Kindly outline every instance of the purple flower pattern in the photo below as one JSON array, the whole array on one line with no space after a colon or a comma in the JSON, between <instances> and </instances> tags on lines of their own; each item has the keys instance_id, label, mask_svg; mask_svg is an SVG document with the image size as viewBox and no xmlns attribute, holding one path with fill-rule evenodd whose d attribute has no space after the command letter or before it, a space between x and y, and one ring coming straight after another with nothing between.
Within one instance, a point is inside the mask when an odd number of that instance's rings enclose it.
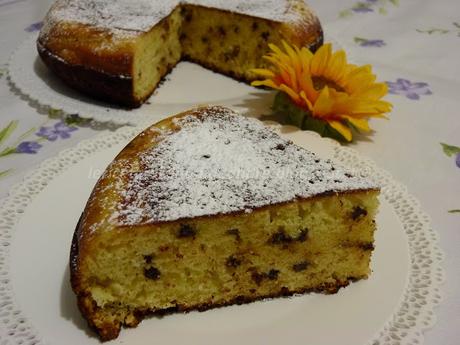
<instances>
[{"instance_id":1,"label":"purple flower pattern","mask_svg":"<svg viewBox=\"0 0 460 345\"><path fill-rule=\"evenodd\" d=\"M456 159L456 164L459 169L460 167L460 151L458 154L457 152Z\"/></svg>"},{"instance_id":2,"label":"purple flower pattern","mask_svg":"<svg viewBox=\"0 0 460 345\"><path fill-rule=\"evenodd\" d=\"M355 13L373 13L386 14L388 5L398 6L398 2L395 0L362 0L354 3L350 8L340 11L339 16L342 18L350 16Z\"/></svg>"},{"instance_id":3,"label":"purple flower pattern","mask_svg":"<svg viewBox=\"0 0 460 345\"><path fill-rule=\"evenodd\" d=\"M36 22L31 24L24 29L27 32L34 32L38 31L42 28L43 24L43 23L41 20L40 22Z\"/></svg>"},{"instance_id":4,"label":"purple flower pattern","mask_svg":"<svg viewBox=\"0 0 460 345\"><path fill-rule=\"evenodd\" d=\"M42 146L42 145L35 141L23 141L25 142L21 142L16 148L15 152L17 153L36 154L38 151Z\"/></svg>"},{"instance_id":5,"label":"purple flower pattern","mask_svg":"<svg viewBox=\"0 0 460 345\"><path fill-rule=\"evenodd\" d=\"M359 46L366 47L382 47L386 45L386 44L383 40L379 39L367 39L359 37L355 37L354 40Z\"/></svg>"},{"instance_id":6,"label":"purple flower pattern","mask_svg":"<svg viewBox=\"0 0 460 345\"><path fill-rule=\"evenodd\" d=\"M358 13L364 13L373 12L374 10L372 8L362 4L363 3L359 3L353 7L352 10L353 12Z\"/></svg>"},{"instance_id":7,"label":"purple flower pattern","mask_svg":"<svg viewBox=\"0 0 460 345\"><path fill-rule=\"evenodd\" d=\"M61 121L57 123L52 127L45 127L47 126L40 127L39 131L36 134L37 136L45 138L49 140L50 141L54 141L58 139L58 138L65 139L70 138L71 134L70 133L77 130L77 128L68 126L62 121Z\"/></svg>"},{"instance_id":8,"label":"purple flower pattern","mask_svg":"<svg viewBox=\"0 0 460 345\"><path fill-rule=\"evenodd\" d=\"M412 100L419 100L421 95L431 95L432 91L429 88L428 84L424 82L412 82L406 79L399 78L394 82L388 81L387 84L389 88L389 93L394 94L403 95Z\"/></svg>"}]
</instances>

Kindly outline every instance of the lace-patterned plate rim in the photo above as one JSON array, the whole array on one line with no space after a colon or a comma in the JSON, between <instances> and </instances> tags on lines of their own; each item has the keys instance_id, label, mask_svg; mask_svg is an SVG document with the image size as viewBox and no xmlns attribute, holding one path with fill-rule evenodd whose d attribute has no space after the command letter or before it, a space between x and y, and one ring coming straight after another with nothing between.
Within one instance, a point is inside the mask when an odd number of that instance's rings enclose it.
<instances>
[{"instance_id":1,"label":"lace-patterned plate rim","mask_svg":"<svg viewBox=\"0 0 460 345\"><path fill-rule=\"evenodd\" d=\"M164 82L147 102L139 108L130 110L125 109L92 99L68 87L47 68L38 57L36 46L37 33L33 33L12 52L8 64L8 79L12 91L36 108L45 107L62 110L66 114L77 114L83 118L91 118L102 123L109 122L119 125L140 125L147 120L151 123L159 120L166 114L177 113L200 104L219 104L233 107L244 113L248 111L262 113L270 112L271 92L255 88L243 83L188 62L180 62L173 71L167 75ZM332 43L336 49L342 48L342 44L328 34L325 27L325 41ZM196 88L194 84L198 77L201 81L200 88ZM262 100L252 94L260 93Z\"/></svg>"},{"instance_id":2,"label":"lace-patterned plate rim","mask_svg":"<svg viewBox=\"0 0 460 345\"><path fill-rule=\"evenodd\" d=\"M373 161L363 157L353 149L341 146L333 140L320 138L316 133L303 131L302 135L325 141L332 148L334 160L344 165L367 170L382 184L382 195L399 217L409 240L411 263L409 281L401 303L389 321L369 344L375 345L386 344L414 345L423 343L423 331L435 324L434 308L441 300L439 288L444 279L444 272L441 266L443 255L438 245L438 236L431 227L429 217L421 210L419 202L407 192L407 188L394 180L390 174L377 167ZM9 252L15 225L23 215L26 208L46 187L54 178L73 166L90 154L127 142L143 129L138 127L124 127L113 133L102 134L93 139L85 140L75 147L61 152L57 157L46 160L41 166L26 176L22 182L12 188L9 195L1 204L0 217L0 300L0 337L7 340L4 344L45 344L29 321L25 317L16 303L11 285L9 266ZM275 125L275 129L285 132L294 131L293 127Z\"/></svg>"}]
</instances>

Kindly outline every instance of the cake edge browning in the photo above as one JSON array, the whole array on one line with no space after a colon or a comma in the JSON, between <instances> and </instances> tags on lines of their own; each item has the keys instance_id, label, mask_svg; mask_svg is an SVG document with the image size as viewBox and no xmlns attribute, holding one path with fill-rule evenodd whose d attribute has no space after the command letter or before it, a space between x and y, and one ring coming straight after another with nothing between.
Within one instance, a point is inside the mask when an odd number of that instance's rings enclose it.
<instances>
[{"instance_id":1,"label":"cake edge browning","mask_svg":"<svg viewBox=\"0 0 460 345\"><path fill-rule=\"evenodd\" d=\"M67 85L92 98L116 104L129 109L138 108L150 97L151 93L143 99L136 99L132 93L133 87L133 80L131 76L109 74L86 66L70 63L54 54L38 40L37 43L37 48L39 55L46 66L51 70ZM171 66L169 72L175 67ZM153 88L155 89L159 83Z\"/></svg>"}]
</instances>

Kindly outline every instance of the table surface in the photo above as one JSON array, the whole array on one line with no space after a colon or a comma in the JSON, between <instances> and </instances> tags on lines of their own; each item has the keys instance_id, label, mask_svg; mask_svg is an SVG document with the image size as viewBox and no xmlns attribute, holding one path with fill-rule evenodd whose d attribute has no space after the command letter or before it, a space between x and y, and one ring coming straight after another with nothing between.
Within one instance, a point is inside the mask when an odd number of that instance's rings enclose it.
<instances>
[{"instance_id":1,"label":"table surface","mask_svg":"<svg viewBox=\"0 0 460 345\"><path fill-rule=\"evenodd\" d=\"M460 2L456 0L431 1L425 0L310 0L328 34L344 48L356 64L372 64L379 80L390 82L390 95L386 98L395 105L388 121L372 120L370 125L376 130L371 139L358 141L350 145L388 171L408 187L409 191L419 199L423 209L432 217L432 226L439 232L441 246L446 255L444 263L447 279L442 288L443 301L436 311L438 321L434 328L425 333L425 344L459 345L460 307L460 184L460 129ZM12 51L32 32L39 30L41 21L52 0L0 0L0 130L9 126L11 134L5 141L0 138L0 198L5 197L10 187L47 158L52 157L62 150L73 146L82 140L116 129L111 125L66 117L58 112L48 110L24 99L11 87L7 77L7 62Z\"/></svg>"}]
</instances>

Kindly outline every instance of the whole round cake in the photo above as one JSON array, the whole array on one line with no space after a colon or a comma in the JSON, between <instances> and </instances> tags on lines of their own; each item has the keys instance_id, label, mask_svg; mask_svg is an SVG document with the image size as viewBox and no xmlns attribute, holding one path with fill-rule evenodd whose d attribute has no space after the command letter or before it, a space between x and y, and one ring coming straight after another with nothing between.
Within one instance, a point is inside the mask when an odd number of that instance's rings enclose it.
<instances>
[{"instance_id":1,"label":"whole round cake","mask_svg":"<svg viewBox=\"0 0 460 345\"><path fill-rule=\"evenodd\" d=\"M230 1L218 0L57 0L48 12L37 42L38 52L45 64L69 85L91 96L128 107L138 107L151 95L162 79L180 60L189 60L218 72L246 82L253 81L257 77L250 69L265 66L262 56L267 53L269 43L279 44L283 41L300 46L307 46L313 51L322 44L323 35L319 21L303 0L234 0Z\"/></svg>"}]
</instances>

